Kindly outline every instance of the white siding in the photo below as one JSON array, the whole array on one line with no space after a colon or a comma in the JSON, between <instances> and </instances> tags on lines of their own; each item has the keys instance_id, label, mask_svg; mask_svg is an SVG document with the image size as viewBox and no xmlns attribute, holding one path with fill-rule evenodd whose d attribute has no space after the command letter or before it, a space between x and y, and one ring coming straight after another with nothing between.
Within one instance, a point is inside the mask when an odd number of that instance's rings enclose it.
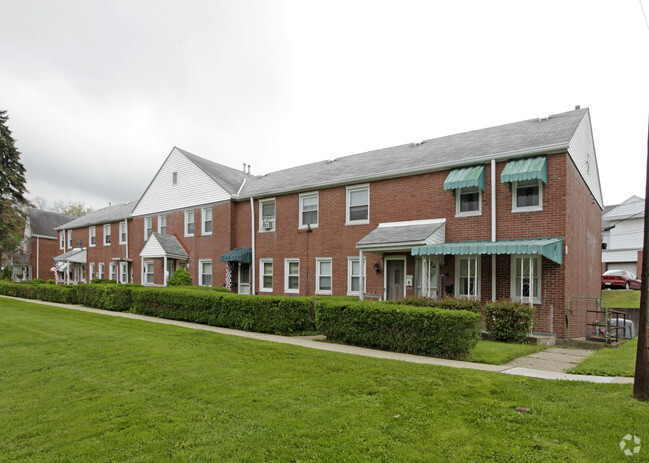
<instances>
[{"instance_id":1,"label":"white siding","mask_svg":"<svg viewBox=\"0 0 649 463\"><path fill-rule=\"evenodd\" d=\"M610 231L609 245L608 248L612 250L619 249L635 249L640 250L643 246L643 218L636 219L631 219L619 222Z\"/></svg>"},{"instance_id":2,"label":"white siding","mask_svg":"<svg viewBox=\"0 0 649 463\"><path fill-rule=\"evenodd\" d=\"M589 113L587 112L575 133L569 145L569 152L573 161L591 192L599 205L603 208L603 203L597 162L590 121Z\"/></svg>"},{"instance_id":3,"label":"white siding","mask_svg":"<svg viewBox=\"0 0 649 463\"><path fill-rule=\"evenodd\" d=\"M608 263L613 262L637 262L638 256L638 250L613 251L603 250L602 253L602 262Z\"/></svg>"},{"instance_id":4,"label":"white siding","mask_svg":"<svg viewBox=\"0 0 649 463\"><path fill-rule=\"evenodd\" d=\"M632 262L630 263L611 263L607 265L607 271L610 270L625 270L635 275L637 271L637 262Z\"/></svg>"},{"instance_id":5,"label":"white siding","mask_svg":"<svg viewBox=\"0 0 649 463\"><path fill-rule=\"evenodd\" d=\"M153 235L147 242L141 251L140 256L146 258L161 257L165 255L165 252L157 240Z\"/></svg>"},{"instance_id":6,"label":"white siding","mask_svg":"<svg viewBox=\"0 0 649 463\"><path fill-rule=\"evenodd\" d=\"M230 195L210 177L179 151L175 147L165 161L133 211L132 216L147 215L172 210L212 203L230 199ZM172 177L173 172L177 172L177 184L173 186Z\"/></svg>"}]
</instances>

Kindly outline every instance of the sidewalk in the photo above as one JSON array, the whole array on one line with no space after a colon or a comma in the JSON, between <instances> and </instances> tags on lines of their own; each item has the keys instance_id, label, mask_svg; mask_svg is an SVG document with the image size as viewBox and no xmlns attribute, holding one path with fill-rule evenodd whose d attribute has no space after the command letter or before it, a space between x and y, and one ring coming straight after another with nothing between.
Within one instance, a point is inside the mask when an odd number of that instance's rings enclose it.
<instances>
[{"instance_id":1,"label":"sidewalk","mask_svg":"<svg viewBox=\"0 0 649 463\"><path fill-rule=\"evenodd\" d=\"M633 384L633 378L578 375L563 373L570 353L560 352L568 349L551 348L546 351L548 355L541 352L517 359L507 364L501 365L492 365L391 352L319 341L323 337L317 336L293 337L250 332L153 317L124 312L116 312L73 305L4 296L0 296L21 301L117 317L133 319L168 325L172 325L186 328L271 342L293 345L312 349L415 363L485 371L489 371L534 378L591 382L600 383ZM593 352L571 349L572 353L583 358Z\"/></svg>"}]
</instances>

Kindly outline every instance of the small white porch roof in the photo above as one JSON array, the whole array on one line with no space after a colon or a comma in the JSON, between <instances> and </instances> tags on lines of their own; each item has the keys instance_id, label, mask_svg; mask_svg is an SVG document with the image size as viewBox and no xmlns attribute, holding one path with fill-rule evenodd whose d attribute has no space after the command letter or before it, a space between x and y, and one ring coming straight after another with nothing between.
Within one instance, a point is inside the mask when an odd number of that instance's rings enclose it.
<instances>
[{"instance_id":1,"label":"small white porch roof","mask_svg":"<svg viewBox=\"0 0 649 463\"><path fill-rule=\"evenodd\" d=\"M370 253L381 254L388 252L409 250L413 247L444 243L445 241L445 230L446 218L440 219L432 219L409 221L380 223L377 228L360 240L356 245L359 250Z\"/></svg>"}]
</instances>

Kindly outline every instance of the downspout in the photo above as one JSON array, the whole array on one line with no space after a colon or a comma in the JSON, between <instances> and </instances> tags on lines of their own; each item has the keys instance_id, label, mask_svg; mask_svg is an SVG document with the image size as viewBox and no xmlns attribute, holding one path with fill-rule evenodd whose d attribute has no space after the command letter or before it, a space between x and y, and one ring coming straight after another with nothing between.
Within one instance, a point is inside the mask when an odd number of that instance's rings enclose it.
<instances>
[{"instance_id":1,"label":"downspout","mask_svg":"<svg viewBox=\"0 0 649 463\"><path fill-rule=\"evenodd\" d=\"M36 239L37 243L37 247L36 270L36 277L38 280L39 276L39 238L37 235ZM33 276L33 273L32 274Z\"/></svg>"},{"instance_id":2,"label":"downspout","mask_svg":"<svg viewBox=\"0 0 649 463\"><path fill-rule=\"evenodd\" d=\"M127 282L128 282L130 274L128 266L129 253L128 238L128 225L127 218L124 219L125 227L125 259L127 271ZM165 272L166 270L166 265L165 267ZM164 276L164 271L163 274Z\"/></svg>"},{"instance_id":3,"label":"downspout","mask_svg":"<svg viewBox=\"0 0 649 463\"><path fill-rule=\"evenodd\" d=\"M256 266L256 262L255 241L256 237L255 228L255 217L254 200L252 196L250 197L251 217L251 226L252 248L251 280L251 295L256 295L256 271L255 273Z\"/></svg>"},{"instance_id":4,"label":"downspout","mask_svg":"<svg viewBox=\"0 0 649 463\"><path fill-rule=\"evenodd\" d=\"M494 158L491 161L491 229L491 241L496 242L496 162ZM492 266L491 272L492 276L492 286L491 290L492 296L492 301L496 301L496 254L492 254L491 262Z\"/></svg>"}]
</instances>

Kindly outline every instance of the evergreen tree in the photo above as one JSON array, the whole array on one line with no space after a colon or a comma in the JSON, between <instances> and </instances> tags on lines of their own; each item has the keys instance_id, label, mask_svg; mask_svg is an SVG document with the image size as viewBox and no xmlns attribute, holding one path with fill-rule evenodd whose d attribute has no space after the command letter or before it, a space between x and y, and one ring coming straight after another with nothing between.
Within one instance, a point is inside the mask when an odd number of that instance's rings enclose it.
<instances>
[{"instance_id":1,"label":"evergreen tree","mask_svg":"<svg viewBox=\"0 0 649 463\"><path fill-rule=\"evenodd\" d=\"M30 204L25 196L27 192L26 187L25 169L20 160L20 154L14 145L14 141L7 123L8 118L6 110L0 110L0 243L0 259L16 250L22 239L24 223L23 209Z\"/></svg>"}]
</instances>

